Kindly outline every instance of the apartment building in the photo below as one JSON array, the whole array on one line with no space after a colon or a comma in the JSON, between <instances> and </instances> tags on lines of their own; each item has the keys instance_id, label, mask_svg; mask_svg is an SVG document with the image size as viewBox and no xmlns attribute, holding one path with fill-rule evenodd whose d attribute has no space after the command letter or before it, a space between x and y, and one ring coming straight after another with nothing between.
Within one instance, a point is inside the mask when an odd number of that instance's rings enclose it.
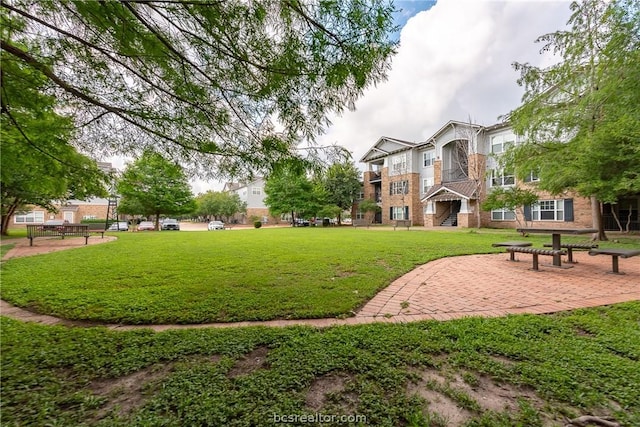
<instances>
[{"instance_id":1,"label":"apartment building","mask_svg":"<svg viewBox=\"0 0 640 427\"><path fill-rule=\"evenodd\" d=\"M266 194L264 191L265 181L263 177L258 177L249 182L239 183L227 182L224 186L222 192L232 192L238 194L242 202L246 203L246 212L242 213L236 214L232 220L237 223L242 224L248 224L252 218L256 218L266 224L274 224L280 222L280 218L270 215L269 210L264 201Z\"/></svg>"},{"instance_id":2,"label":"apartment building","mask_svg":"<svg viewBox=\"0 0 640 427\"><path fill-rule=\"evenodd\" d=\"M362 198L375 200L381 208L373 223L392 224L394 220L410 219L414 226L436 227L441 226L514 228L526 218L529 226L542 228L551 225L569 228L581 228L592 227L591 200L569 193L559 196L537 191L540 198L538 202L517 211L499 210L488 212L482 211L480 206L486 195L495 187L506 187L516 185L526 185L536 191L537 177L532 173L523 183L517 182L513 172L499 169L498 157L511 146L522 142L506 122L487 127L479 125L455 121L449 121L425 141L413 142L382 136L359 160L367 166L363 175L363 187ZM624 209L617 214L632 217L631 229L637 229L640 194L627 200ZM609 217L623 207L616 205L605 206L605 223L608 229L617 229Z\"/></svg>"}]
</instances>

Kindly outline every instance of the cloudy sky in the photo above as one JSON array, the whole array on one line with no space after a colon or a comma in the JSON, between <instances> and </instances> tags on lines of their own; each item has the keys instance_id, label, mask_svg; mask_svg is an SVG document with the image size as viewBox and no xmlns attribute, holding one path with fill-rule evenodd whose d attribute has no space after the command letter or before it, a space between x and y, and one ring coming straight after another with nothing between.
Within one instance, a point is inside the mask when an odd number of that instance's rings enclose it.
<instances>
[{"instance_id":1,"label":"cloudy sky","mask_svg":"<svg viewBox=\"0 0 640 427\"><path fill-rule=\"evenodd\" d=\"M331 119L333 124L319 140L326 144L336 143L350 149L356 163L382 135L410 141L424 141L449 120L467 121L470 117L474 123L489 125L497 123L498 117L517 107L523 92L517 84L518 75L511 65L514 61L539 65L548 64L554 59L540 55L540 46L534 42L538 36L565 28L570 13L568 1L534 0L443 0L436 1L417 0L413 1L396 1L396 7L403 9L396 19L402 28L399 34L400 45L387 81L369 90L356 104L356 110ZM221 183L193 182L194 193L222 189Z\"/></svg>"},{"instance_id":2,"label":"cloudy sky","mask_svg":"<svg viewBox=\"0 0 640 427\"><path fill-rule=\"evenodd\" d=\"M320 140L325 143L337 143L348 148L357 162L382 135L410 141L424 141L449 120L472 121L479 124L490 125L498 122L498 117L518 107L523 91L517 84L518 73L513 70L512 62L528 62L539 65L552 63L553 59L539 54L540 45L533 42L538 36L565 28L570 13L568 1L482 0L439 0L435 3L430 1L411 1L397 2L397 7L405 9L404 19L409 16L400 33L400 46L386 82L371 89L356 103L356 111L332 118L333 125Z\"/></svg>"}]
</instances>

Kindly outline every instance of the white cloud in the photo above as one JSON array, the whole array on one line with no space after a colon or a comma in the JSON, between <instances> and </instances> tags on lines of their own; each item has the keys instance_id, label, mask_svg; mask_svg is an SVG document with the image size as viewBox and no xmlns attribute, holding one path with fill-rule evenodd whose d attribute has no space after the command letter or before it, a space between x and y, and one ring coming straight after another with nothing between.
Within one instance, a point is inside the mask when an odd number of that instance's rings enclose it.
<instances>
[{"instance_id":1,"label":"white cloud","mask_svg":"<svg viewBox=\"0 0 640 427\"><path fill-rule=\"evenodd\" d=\"M548 63L552 59L539 55L540 47L533 42L538 36L564 28L570 14L568 1L482 1L440 0L431 9L419 13L407 21L401 32L399 50L393 61L388 80L367 92L356 104L356 110L331 119L333 124L319 140L325 143L338 143L353 152L356 162L383 135L411 141L423 141L450 119L466 121L470 116L475 123L489 125L497 122L497 117L518 106L523 91L517 84L518 75L511 66L512 62Z\"/></svg>"}]
</instances>

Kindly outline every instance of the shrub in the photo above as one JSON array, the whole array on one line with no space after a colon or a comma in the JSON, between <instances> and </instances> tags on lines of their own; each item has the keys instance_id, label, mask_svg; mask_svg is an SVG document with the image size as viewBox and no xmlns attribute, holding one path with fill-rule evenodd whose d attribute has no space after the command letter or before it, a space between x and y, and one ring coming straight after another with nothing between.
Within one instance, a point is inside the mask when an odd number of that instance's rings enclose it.
<instances>
[{"instance_id":1,"label":"shrub","mask_svg":"<svg viewBox=\"0 0 640 427\"><path fill-rule=\"evenodd\" d=\"M261 228L262 224L262 222L260 221L256 221L254 222L254 226L257 230L257 228Z\"/></svg>"}]
</instances>

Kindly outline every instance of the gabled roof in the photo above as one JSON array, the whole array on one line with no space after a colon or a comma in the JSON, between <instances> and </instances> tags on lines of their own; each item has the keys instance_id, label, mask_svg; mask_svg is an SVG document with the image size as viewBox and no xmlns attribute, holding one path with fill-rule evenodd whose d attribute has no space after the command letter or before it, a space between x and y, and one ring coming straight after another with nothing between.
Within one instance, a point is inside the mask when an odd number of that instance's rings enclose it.
<instances>
[{"instance_id":1,"label":"gabled roof","mask_svg":"<svg viewBox=\"0 0 640 427\"><path fill-rule=\"evenodd\" d=\"M366 162L377 159L382 158L394 153L416 147L416 143L411 142L389 137L383 136L367 152L360 160L360 162Z\"/></svg>"},{"instance_id":2,"label":"gabled roof","mask_svg":"<svg viewBox=\"0 0 640 427\"><path fill-rule=\"evenodd\" d=\"M435 185L425 194L421 201L421 202L432 201L446 201L466 199L468 200L477 198L476 191L476 183L470 179L465 181L461 181Z\"/></svg>"},{"instance_id":3,"label":"gabled roof","mask_svg":"<svg viewBox=\"0 0 640 427\"><path fill-rule=\"evenodd\" d=\"M425 141L419 144L419 148L425 148L425 145L431 143L433 144L436 139L447 132L450 127L461 126L470 126L475 129L480 129L484 126L477 124L452 120L450 120Z\"/></svg>"}]
</instances>

